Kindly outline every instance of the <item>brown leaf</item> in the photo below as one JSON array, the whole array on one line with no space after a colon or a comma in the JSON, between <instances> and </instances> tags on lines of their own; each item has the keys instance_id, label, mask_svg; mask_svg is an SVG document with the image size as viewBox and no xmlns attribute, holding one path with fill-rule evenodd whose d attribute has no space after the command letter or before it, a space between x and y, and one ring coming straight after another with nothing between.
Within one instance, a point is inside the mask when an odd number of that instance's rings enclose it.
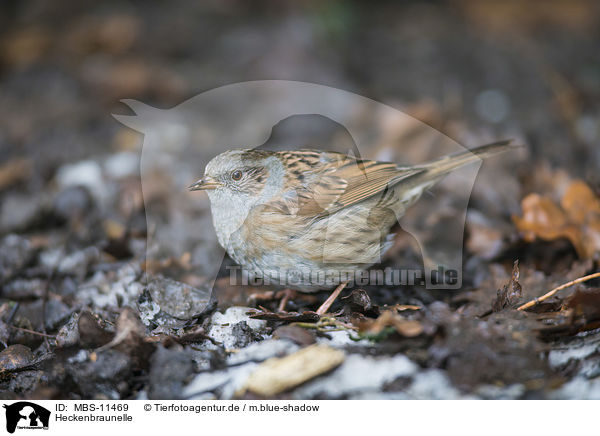
<instances>
[{"instance_id":1,"label":"brown leaf","mask_svg":"<svg viewBox=\"0 0 600 436\"><path fill-rule=\"evenodd\" d=\"M565 311L555 312L547 319L559 321L551 325L545 326L539 329L540 334L544 337L553 337L570 336L578 333L582 331L597 329L600 325L600 288L595 288L584 291L578 290L567 301L563 308Z\"/></svg>"},{"instance_id":2,"label":"brown leaf","mask_svg":"<svg viewBox=\"0 0 600 436\"><path fill-rule=\"evenodd\" d=\"M131 307L125 307L121 312L116 322L116 332L112 340L101 347L96 349L96 353L102 352L112 348L129 356L132 360L135 366L141 368L146 368L149 363L149 358L155 348L156 344L146 338L146 328L139 318L138 314Z\"/></svg>"},{"instance_id":3,"label":"brown leaf","mask_svg":"<svg viewBox=\"0 0 600 436\"><path fill-rule=\"evenodd\" d=\"M31 174L31 162L28 160L20 158L15 158L0 166L0 190L1 190L19 181L27 180Z\"/></svg>"},{"instance_id":4,"label":"brown leaf","mask_svg":"<svg viewBox=\"0 0 600 436\"><path fill-rule=\"evenodd\" d=\"M295 387L322 374L330 371L340 365L344 360L345 356L344 352L324 345L315 344L304 348L290 355L280 358L271 358L260 364L252 374L247 379L245 388L251 392L266 397L271 397Z\"/></svg>"},{"instance_id":5,"label":"brown leaf","mask_svg":"<svg viewBox=\"0 0 600 436\"><path fill-rule=\"evenodd\" d=\"M600 289L595 289L583 291L579 290L568 300L566 307L573 310L573 317L580 318L587 322L600 321Z\"/></svg>"},{"instance_id":6,"label":"brown leaf","mask_svg":"<svg viewBox=\"0 0 600 436\"><path fill-rule=\"evenodd\" d=\"M380 311L378 306L372 304L371 300L367 292L362 289L354 289L349 295L341 298L341 301L345 303L348 308L350 313L355 312L367 315L376 316L380 315Z\"/></svg>"},{"instance_id":7,"label":"brown leaf","mask_svg":"<svg viewBox=\"0 0 600 436\"><path fill-rule=\"evenodd\" d=\"M545 240L554 240L560 238L566 238L572 243L580 258L592 258L596 252L600 252L600 200L589 187L583 181L577 180L570 184L558 205L552 199L536 194L530 194L522 200L523 217L513 216L513 220L525 240L531 242L538 238Z\"/></svg>"},{"instance_id":8,"label":"brown leaf","mask_svg":"<svg viewBox=\"0 0 600 436\"><path fill-rule=\"evenodd\" d=\"M511 277L508 283L504 286L502 290L498 290L496 299L492 303L492 312L498 312L507 307L515 307L522 297L522 288L518 280L519 278L519 274L518 259L514 263Z\"/></svg>"},{"instance_id":9,"label":"brown leaf","mask_svg":"<svg viewBox=\"0 0 600 436\"><path fill-rule=\"evenodd\" d=\"M78 329L81 345L86 348L97 348L111 341L114 335L115 334L104 329L96 318L88 311L81 313L78 322Z\"/></svg>"},{"instance_id":10,"label":"brown leaf","mask_svg":"<svg viewBox=\"0 0 600 436\"><path fill-rule=\"evenodd\" d=\"M366 333L372 335L376 335L382 332L387 327L393 327L397 333L404 337L415 337L419 335L423 332L423 327L420 322L413 320L408 320L400 315L390 310L388 310L381 313L381 314L376 320L366 319L359 323L359 329L362 333Z\"/></svg>"}]
</instances>

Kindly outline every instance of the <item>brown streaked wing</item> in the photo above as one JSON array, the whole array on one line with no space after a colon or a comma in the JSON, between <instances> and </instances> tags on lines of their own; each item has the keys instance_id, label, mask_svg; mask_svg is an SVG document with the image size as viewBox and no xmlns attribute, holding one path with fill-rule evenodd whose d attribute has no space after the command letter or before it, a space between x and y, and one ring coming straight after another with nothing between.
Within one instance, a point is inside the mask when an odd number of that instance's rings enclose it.
<instances>
[{"instance_id":1,"label":"brown streaked wing","mask_svg":"<svg viewBox=\"0 0 600 436\"><path fill-rule=\"evenodd\" d=\"M359 159L341 153L331 152L317 152L312 151L285 152L284 158L293 164L288 165L291 178L297 178L299 174L303 174L303 185L297 190L298 200L297 214L306 216L327 213L332 213L342 208L355 204L372 196L382 191L389 185L394 185L404 178L422 171L421 169L403 169L393 163Z\"/></svg>"}]
</instances>

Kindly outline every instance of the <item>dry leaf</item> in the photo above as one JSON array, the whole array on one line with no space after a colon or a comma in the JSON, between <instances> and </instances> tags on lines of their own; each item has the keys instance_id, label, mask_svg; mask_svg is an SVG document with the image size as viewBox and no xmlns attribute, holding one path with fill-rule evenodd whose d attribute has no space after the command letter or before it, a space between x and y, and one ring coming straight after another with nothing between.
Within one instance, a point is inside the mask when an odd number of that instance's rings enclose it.
<instances>
[{"instance_id":1,"label":"dry leaf","mask_svg":"<svg viewBox=\"0 0 600 436\"><path fill-rule=\"evenodd\" d=\"M544 337L552 337L571 336L583 331L587 331L597 329L600 325L600 289L596 288L583 291L577 290L566 302L563 307L564 311L552 313L553 318L559 321L557 324L550 325L540 328L540 334Z\"/></svg>"},{"instance_id":2,"label":"dry leaf","mask_svg":"<svg viewBox=\"0 0 600 436\"><path fill-rule=\"evenodd\" d=\"M345 357L344 352L324 345L312 345L282 358L271 358L259 365L255 371L251 374L246 383L246 390L265 397L271 397L301 384L313 378L332 370L341 364Z\"/></svg>"},{"instance_id":3,"label":"dry leaf","mask_svg":"<svg viewBox=\"0 0 600 436\"><path fill-rule=\"evenodd\" d=\"M30 161L22 158L15 158L0 166L0 190L1 190L15 183L28 179L31 174L32 166Z\"/></svg>"},{"instance_id":4,"label":"dry leaf","mask_svg":"<svg viewBox=\"0 0 600 436\"><path fill-rule=\"evenodd\" d=\"M522 289L519 281L519 275L518 260L514 262L511 278L508 283L504 286L502 290L498 290L496 299L492 303L492 311L497 312L507 307L515 307L522 297Z\"/></svg>"},{"instance_id":5,"label":"dry leaf","mask_svg":"<svg viewBox=\"0 0 600 436\"><path fill-rule=\"evenodd\" d=\"M559 205L549 198L535 194L528 195L522 201L523 217L513 216L513 220L526 241L532 242L537 238L545 240L553 240L561 238L566 238L572 243L580 258L592 258L596 252L600 252L600 200L588 186L583 181L577 180L570 184Z\"/></svg>"},{"instance_id":6,"label":"dry leaf","mask_svg":"<svg viewBox=\"0 0 600 436\"><path fill-rule=\"evenodd\" d=\"M570 297L565 308L573 310L573 317L582 319L587 323L597 322L600 321L600 289L597 288L584 291L578 290L574 295Z\"/></svg>"},{"instance_id":7,"label":"dry leaf","mask_svg":"<svg viewBox=\"0 0 600 436\"><path fill-rule=\"evenodd\" d=\"M381 314L376 320L369 319L365 319L360 322L359 327L360 332L370 335L379 335L386 327L393 327L397 333L404 337L414 337L420 335L423 331L423 327L420 322L413 320L408 320L391 310L388 310L381 313Z\"/></svg>"}]
</instances>

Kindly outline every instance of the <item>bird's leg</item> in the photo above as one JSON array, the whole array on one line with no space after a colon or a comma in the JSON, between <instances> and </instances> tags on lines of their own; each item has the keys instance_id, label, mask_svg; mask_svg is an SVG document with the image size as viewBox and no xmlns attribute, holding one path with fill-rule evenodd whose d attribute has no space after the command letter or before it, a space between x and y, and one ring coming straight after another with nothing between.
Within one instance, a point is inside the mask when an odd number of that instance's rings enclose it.
<instances>
[{"instance_id":1,"label":"bird's leg","mask_svg":"<svg viewBox=\"0 0 600 436\"><path fill-rule=\"evenodd\" d=\"M322 316L326 313L337 298L341 292L346 286L349 282L341 282L323 304L317 309L316 313L321 316Z\"/></svg>"},{"instance_id":2,"label":"bird's leg","mask_svg":"<svg viewBox=\"0 0 600 436\"><path fill-rule=\"evenodd\" d=\"M288 288L287 288L282 291L278 292L276 295L277 299L281 297L280 303L278 307L277 312L284 312L287 304L290 299L295 297L296 293L295 291Z\"/></svg>"},{"instance_id":3,"label":"bird's leg","mask_svg":"<svg viewBox=\"0 0 600 436\"><path fill-rule=\"evenodd\" d=\"M296 297L296 292L290 289L286 289L277 292L273 291L268 291L261 293L254 293L249 295L248 300L253 303L261 301L270 301L280 299L280 302L277 311L281 312L285 311L285 307L290 299Z\"/></svg>"}]
</instances>

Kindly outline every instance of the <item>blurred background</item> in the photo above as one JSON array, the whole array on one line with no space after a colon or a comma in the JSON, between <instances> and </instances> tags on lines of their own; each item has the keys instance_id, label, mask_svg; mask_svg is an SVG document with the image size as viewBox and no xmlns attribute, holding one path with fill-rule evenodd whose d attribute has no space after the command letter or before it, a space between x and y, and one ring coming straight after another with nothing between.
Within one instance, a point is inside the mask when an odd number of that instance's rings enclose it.
<instances>
[{"instance_id":1,"label":"blurred background","mask_svg":"<svg viewBox=\"0 0 600 436\"><path fill-rule=\"evenodd\" d=\"M2 160L28 155L33 161L30 182L37 189L63 163L129 146L130 137L108 114L125 110L118 102L124 98L138 99L160 108L169 108L202 91L233 82L262 79L281 79L307 81L345 89L400 108L431 123L461 143L474 143L472 136L501 137L518 135L526 139L533 155L588 177L598 177L596 169L600 163L599 128L600 59L597 55L600 14L598 2L550 0L541 4L517 1L466 0L413 2L261 1L250 4L242 1L170 2L124 1L3 1L0 7L1 36L0 53L1 82L0 109ZM453 130L456 123L465 125L458 135Z\"/></svg>"}]
</instances>

